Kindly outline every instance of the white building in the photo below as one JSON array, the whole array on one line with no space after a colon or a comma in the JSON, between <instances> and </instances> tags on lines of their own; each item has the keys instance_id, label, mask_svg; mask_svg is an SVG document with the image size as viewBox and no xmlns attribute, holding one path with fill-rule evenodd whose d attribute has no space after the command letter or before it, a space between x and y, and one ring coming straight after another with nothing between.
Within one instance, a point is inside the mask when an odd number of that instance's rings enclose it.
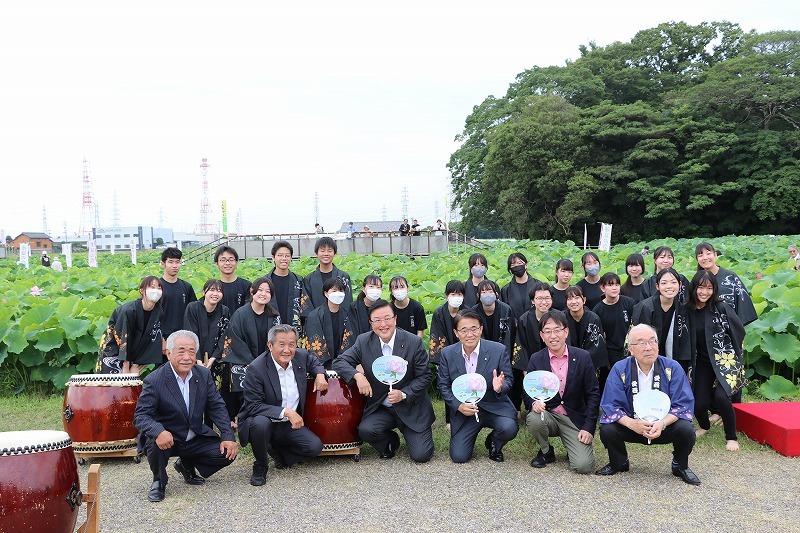
<instances>
[{"instance_id":1,"label":"white building","mask_svg":"<svg viewBox=\"0 0 800 533\"><path fill-rule=\"evenodd\" d=\"M97 228L93 228L93 237L96 241L97 249L105 251L111 250L112 246L116 250L130 250L132 243L138 250L153 249L157 243L157 239L161 238L163 242L171 242L172 238L172 230L167 228L155 228L148 226L111 226L113 227Z\"/></svg>"}]
</instances>

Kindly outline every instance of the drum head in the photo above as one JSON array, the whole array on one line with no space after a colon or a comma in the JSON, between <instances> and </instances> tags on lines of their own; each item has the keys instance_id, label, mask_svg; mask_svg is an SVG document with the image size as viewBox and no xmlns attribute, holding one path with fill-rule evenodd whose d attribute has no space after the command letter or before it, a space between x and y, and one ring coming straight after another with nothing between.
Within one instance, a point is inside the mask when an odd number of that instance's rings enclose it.
<instances>
[{"instance_id":1,"label":"drum head","mask_svg":"<svg viewBox=\"0 0 800 533\"><path fill-rule=\"evenodd\" d=\"M135 386L144 384L141 378L138 374L132 373L125 374L90 374L72 375L66 384L68 386Z\"/></svg>"},{"instance_id":2,"label":"drum head","mask_svg":"<svg viewBox=\"0 0 800 533\"><path fill-rule=\"evenodd\" d=\"M42 452L61 449L71 446L71 441L69 435L65 432L61 431L39 430L34 430L30 431L22 431L4 432L0 433L0 456L17 455Z\"/></svg>"}]
</instances>

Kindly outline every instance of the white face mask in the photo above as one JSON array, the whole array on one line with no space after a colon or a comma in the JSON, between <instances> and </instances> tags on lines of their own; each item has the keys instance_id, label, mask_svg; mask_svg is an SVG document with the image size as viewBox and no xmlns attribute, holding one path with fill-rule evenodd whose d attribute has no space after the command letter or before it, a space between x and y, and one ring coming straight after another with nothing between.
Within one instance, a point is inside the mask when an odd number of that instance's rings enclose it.
<instances>
[{"instance_id":1,"label":"white face mask","mask_svg":"<svg viewBox=\"0 0 800 533\"><path fill-rule=\"evenodd\" d=\"M459 308L463 303L464 297L462 296L448 296L447 298L448 304L450 307L455 308Z\"/></svg>"},{"instance_id":2,"label":"white face mask","mask_svg":"<svg viewBox=\"0 0 800 533\"><path fill-rule=\"evenodd\" d=\"M147 300L154 303L158 302L161 298L162 294L162 290L155 288L146 288L145 293Z\"/></svg>"},{"instance_id":3,"label":"white face mask","mask_svg":"<svg viewBox=\"0 0 800 533\"><path fill-rule=\"evenodd\" d=\"M372 288L366 290L365 294L368 299L373 302L378 300L381 296L382 292L382 289L376 288Z\"/></svg>"},{"instance_id":4,"label":"white face mask","mask_svg":"<svg viewBox=\"0 0 800 533\"><path fill-rule=\"evenodd\" d=\"M402 301L405 300L408 295L408 290L406 289L397 289L393 291L392 290L392 294L396 300Z\"/></svg>"},{"instance_id":5,"label":"white face mask","mask_svg":"<svg viewBox=\"0 0 800 533\"><path fill-rule=\"evenodd\" d=\"M345 298L345 292L331 291L333 292L329 292L327 296L329 301L334 304L338 305L342 304Z\"/></svg>"}]
</instances>

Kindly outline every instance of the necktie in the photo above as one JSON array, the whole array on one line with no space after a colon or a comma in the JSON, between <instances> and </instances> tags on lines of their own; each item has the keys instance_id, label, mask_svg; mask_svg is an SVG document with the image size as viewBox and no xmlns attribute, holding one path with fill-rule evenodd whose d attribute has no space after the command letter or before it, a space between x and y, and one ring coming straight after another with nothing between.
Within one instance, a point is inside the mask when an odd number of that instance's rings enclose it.
<instances>
[{"instance_id":1,"label":"necktie","mask_svg":"<svg viewBox=\"0 0 800 533\"><path fill-rule=\"evenodd\" d=\"M383 344L382 347L382 352L384 356L392 355L392 351L391 347L387 344ZM383 401L382 405L386 407L392 407L392 404L388 402L388 397Z\"/></svg>"}]
</instances>

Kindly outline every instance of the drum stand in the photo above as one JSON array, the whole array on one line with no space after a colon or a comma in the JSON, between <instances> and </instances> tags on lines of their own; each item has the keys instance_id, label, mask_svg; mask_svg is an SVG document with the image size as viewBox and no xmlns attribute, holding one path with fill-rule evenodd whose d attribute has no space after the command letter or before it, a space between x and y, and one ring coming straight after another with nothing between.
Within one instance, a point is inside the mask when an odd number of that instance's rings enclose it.
<instances>
[{"instance_id":1,"label":"drum stand","mask_svg":"<svg viewBox=\"0 0 800 533\"><path fill-rule=\"evenodd\" d=\"M135 447L130 449L116 451L94 452L75 452L75 454L78 464L82 466L86 464L87 459L97 458L118 457L133 457L133 461L137 464L141 462L141 455Z\"/></svg>"},{"instance_id":2,"label":"drum stand","mask_svg":"<svg viewBox=\"0 0 800 533\"><path fill-rule=\"evenodd\" d=\"M337 445L325 445L319 455L322 456L335 456L352 455L353 461L355 462L359 462L361 458L361 449L360 447L361 443L358 443L358 445L354 447L342 448L337 448Z\"/></svg>"},{"instance_id":3,"label":"drum stand","mask_svg":"<svg viewBox=\"0 0 800 533\"><path fill-rule=\"evenodd\" d=\"M90 468L88 474L88 486L87 491L83 493L81 502L87 504L87 519L77 530L78 533L99 533L100 529L99 525L100 523L100 493L99 489L100 479L100 464L93 464Z\"/></svg>"}]
</instances>

